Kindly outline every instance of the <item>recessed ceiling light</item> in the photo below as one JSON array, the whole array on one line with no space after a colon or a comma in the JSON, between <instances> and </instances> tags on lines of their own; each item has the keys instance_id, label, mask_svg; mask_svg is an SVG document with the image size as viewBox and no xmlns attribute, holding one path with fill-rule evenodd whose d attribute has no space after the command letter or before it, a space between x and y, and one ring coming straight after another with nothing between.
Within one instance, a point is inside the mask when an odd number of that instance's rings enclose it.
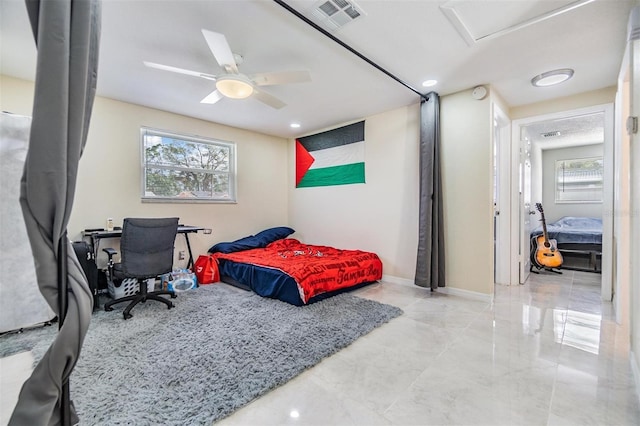
<instances>
[{"instance_id":1,"label":"recessed ceiling light","mask_svg":"<svg viewBox=\"0 0 640 426\"><path fill-rule=\"evenodd\" d=\"M422 86L426 87L430 87L435 85L439 82L436 80L430 79L432 80L427 80L422 83Z\"/></svg>"},{"instance_id":2,"label":"recessed ceiling light","mask_svg":"<svg viewBox=\"0 0 640 426\"><path fill-rule=\"evenodd\" d=\"M545 87L555 85L563 82L571 78L574 74L574 70L570 69L559 69L557 70L549 71L536 76L531 80L531 85L538 87Z\"/></svg>"},{"instance_id":3,"label":"recessed ceiling light","mask_svg":"<svg viewBox=\"0 0 640 426\"><path fill-rule=\"evenodd\" d=\"M291 123L290 126L292 128L299 128L302 126L298 123Z\"/></svg>"}]
</instances>

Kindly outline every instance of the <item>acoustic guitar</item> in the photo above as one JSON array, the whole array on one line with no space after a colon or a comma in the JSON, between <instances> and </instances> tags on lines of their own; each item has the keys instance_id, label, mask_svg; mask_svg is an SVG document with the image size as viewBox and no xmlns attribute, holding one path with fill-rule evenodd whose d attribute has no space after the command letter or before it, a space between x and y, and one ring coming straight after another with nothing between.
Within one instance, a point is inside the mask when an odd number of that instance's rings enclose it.
<instances>
[{"instance_id":1,"label":"acoustic guitar","mask_svg":"<svg viewBox=\"0 0 640 426\"><path fill-rule=\"evenodd\" d=\"M541 203L536 203L536 209L540 212L543 231L543 234L532 238L532 245L535 246L535 254L532 258L538 268L557 268L561 266L563 262L563 259L561 254L557 247L557 241L553 239L549 239L546 224L543 208Z\"/></svg>"}]
</instances>

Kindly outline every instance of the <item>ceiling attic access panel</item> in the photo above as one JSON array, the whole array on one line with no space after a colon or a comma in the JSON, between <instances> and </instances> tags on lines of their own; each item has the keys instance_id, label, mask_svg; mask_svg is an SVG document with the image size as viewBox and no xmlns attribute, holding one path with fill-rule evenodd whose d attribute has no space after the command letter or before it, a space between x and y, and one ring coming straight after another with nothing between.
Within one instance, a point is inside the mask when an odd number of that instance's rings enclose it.
<instances>
[{"instance_id":1,"label":"ceiling attic access panel","mask_svg":"<svg viewBox=\"0 0 640 426\"><path fill-rule=\"evenodd\" d=\"M570 11L594 1L594 0L550 0L527 1L500 0L487 2L482 2L470 0L451 0L440 6L441 10L469 46L473 45L480 41L498 37L540 22Z\"/></svg>"}]
</instances>

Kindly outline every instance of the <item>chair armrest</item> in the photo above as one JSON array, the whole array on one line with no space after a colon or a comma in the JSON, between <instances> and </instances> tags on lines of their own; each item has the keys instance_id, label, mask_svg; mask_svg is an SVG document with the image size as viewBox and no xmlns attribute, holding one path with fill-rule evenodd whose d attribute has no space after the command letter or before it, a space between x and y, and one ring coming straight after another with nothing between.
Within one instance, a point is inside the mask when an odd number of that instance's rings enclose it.
<instances>
[{"instance_id":1,"label":"chair armrest","mask_svg":"<svg viewBox=\"0 0 640 426\"><path fill-rule=\"evenodd\" d=\"M113 281L114 277L114 261L113 257L117 254L116 250L112 248L103 248L103 251L108 254L107 271L107 280L111 282Z\"/></svg>"},{"instance_id":2,"label":"chair armrest","mask_svg":"<svg viewBox=\"0 0 640 426\"><path fill-rule=\"evenodd\" d=\"M117 254L117 252L115 249L111 248L103 248L103 251L108 254L109 260L111 260L113 256Z\"/></svg>"}]
</instances>

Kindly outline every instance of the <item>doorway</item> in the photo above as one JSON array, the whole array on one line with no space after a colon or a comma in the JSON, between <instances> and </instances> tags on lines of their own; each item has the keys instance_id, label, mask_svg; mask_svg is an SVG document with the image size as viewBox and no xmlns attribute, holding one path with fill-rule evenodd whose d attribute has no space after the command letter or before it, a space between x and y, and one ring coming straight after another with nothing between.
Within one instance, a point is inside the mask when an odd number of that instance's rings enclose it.
<instances>
[{"instance_id":1,"label":"doorway","mask_svg":"<svg viewBox=\"0 0 640 426\"><path fill-rule=\"evenodd\" d=\"M602 220L602 255L597 257L598 269L601 273L601 292L603 300L612 300L611 260L612 244L612 219L610 214L613 206L612 192L604 189L613 187L613 106L609 104L522 119L513 121L512 146L516 154L512 159L512 209L520 220L514 220L512 226L512 247L512 268L518 269L518 281L522 284L527 280L530 267L530 232L540 226L540 217L532 206L536 203L543 204L547 223L566 217L594 217ZM565 160L601 158L602 170L599 176L590 172L572 174L573 186L567 184L567 172L564 176L563 187L559 187L559 176L555 168ZM597 199L592 193L599 190L601 199ZM588 174L593 181L585 182ZM582 185L576 181L585 178ZM591 199L584 195L590 191ZM570 193L572 187L575 191Z\"/></svg>"}]
</instances>

